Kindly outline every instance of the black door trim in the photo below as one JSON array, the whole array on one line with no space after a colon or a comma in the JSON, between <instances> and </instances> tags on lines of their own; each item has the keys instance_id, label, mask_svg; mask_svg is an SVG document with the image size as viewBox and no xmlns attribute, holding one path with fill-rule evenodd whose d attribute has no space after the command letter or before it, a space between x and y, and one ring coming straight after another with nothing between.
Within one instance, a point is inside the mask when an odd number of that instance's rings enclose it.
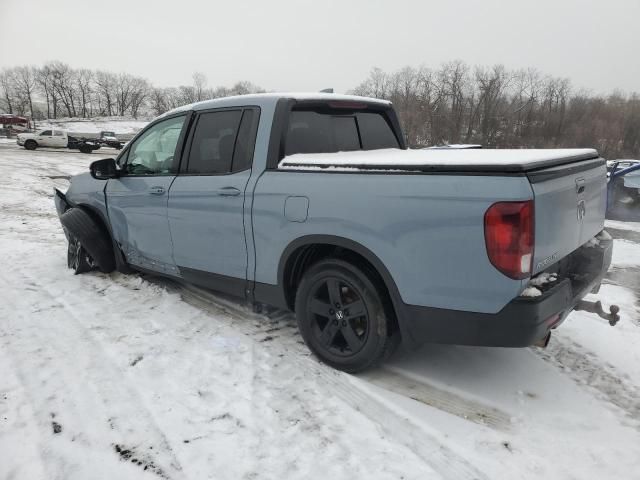
<instances>
[{"instance_id":1,"label":"black door trim","mask_svg":"<svg viewBox=\"0 0 640 480\"><path fill-rule=\"evenodd\" d=\"M204 271L190 268L182 266L178 266L181 278L185 281L202 287L221 292L237 297L246 298L246 291L248 284L246 279L227 276Z\"/></svg>"}]
</instances>

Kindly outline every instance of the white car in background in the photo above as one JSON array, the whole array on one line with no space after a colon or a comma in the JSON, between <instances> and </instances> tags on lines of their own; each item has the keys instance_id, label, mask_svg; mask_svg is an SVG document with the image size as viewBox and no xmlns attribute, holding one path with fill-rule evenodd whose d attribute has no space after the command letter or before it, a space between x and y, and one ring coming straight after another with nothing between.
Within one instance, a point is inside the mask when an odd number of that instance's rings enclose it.
<instances>
[{"instance_id":1,"label":"white car in background","mask_svg":"<svg viewBox=\"0 0 640 480\"><path fill-rule=\"evenodd\" d=\"M60 130L49 129L47 130L43 130L36 133L22 133L17 136L17 144L24 147L28 150L34 150L39 147L67 148L68 144L68 137L67 132Z\"/></svg>"}]
</instances>

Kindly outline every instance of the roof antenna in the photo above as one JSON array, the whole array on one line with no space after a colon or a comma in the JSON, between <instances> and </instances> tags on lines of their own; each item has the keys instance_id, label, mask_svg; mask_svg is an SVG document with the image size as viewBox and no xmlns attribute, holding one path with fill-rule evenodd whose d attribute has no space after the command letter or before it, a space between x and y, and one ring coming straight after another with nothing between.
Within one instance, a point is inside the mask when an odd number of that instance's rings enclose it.
<instances>
[{"instance_id":1,"label":"roof antenna","mask_svg":"<svg viewBox=\"0 0 640 480\"><path fill-rule=\"evenodd\" d=\"M328 88L320 90L320 93L334 93L334 89L332 88Z\"/></svg>"}]
</instances>

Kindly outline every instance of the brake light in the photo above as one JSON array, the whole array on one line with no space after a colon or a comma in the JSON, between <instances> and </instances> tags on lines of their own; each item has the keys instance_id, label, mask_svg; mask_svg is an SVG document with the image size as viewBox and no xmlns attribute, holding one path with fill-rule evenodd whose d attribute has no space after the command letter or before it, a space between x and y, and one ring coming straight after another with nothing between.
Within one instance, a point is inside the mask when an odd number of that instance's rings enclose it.
<instances>
[{"instance_id":1,"label":"brake light","mask_svg":"<svg viewBox=\"0 0 640 480\"><path fill-rule=\"evenodd\" d=\"M366 103L350 101L331 101L327 103L331 108L340 109L347 109L351 110L364 109L368 108Z\"/></svg>"},{"instance_id":2,"label":"brake light","mask_svg":"<svg viewBox=\"0 0 640 480\"><path fill-rule=\"evenodd\" d=\"M512 279L521 279L531 276L534 244L534 208L533 201L525 201L523 202L499 202L494 204L486 211L484 222L486 248L490 262L501 272Z\"/></svg>"}]
</instances>

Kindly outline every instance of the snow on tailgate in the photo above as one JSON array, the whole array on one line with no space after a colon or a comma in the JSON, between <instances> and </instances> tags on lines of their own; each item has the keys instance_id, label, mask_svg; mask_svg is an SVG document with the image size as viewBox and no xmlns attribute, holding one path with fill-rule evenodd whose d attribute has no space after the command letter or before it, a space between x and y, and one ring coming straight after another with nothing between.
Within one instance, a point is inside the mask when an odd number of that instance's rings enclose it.
<instances>
[{"instance_id":1,"label":"snow on tailgate","mask_svg":"<svg viewBox=\"0 0 640 480\"><path fill-rule=\"evenodd\" d=\"M418 171L426 168L443 169L457 167L465 167L520 171L545 165L558 159L567 161L597 158L599 153L593 149L521 149L483 150L479 149L449 150L418 149L414 150L382 149L383 150L343 152L320 154L297 154L285 157L279 164L279 169L293 169L319 167L378 169L384 170L396 168L409 171L414 166Z\"/></svg>"}]
</instances>

